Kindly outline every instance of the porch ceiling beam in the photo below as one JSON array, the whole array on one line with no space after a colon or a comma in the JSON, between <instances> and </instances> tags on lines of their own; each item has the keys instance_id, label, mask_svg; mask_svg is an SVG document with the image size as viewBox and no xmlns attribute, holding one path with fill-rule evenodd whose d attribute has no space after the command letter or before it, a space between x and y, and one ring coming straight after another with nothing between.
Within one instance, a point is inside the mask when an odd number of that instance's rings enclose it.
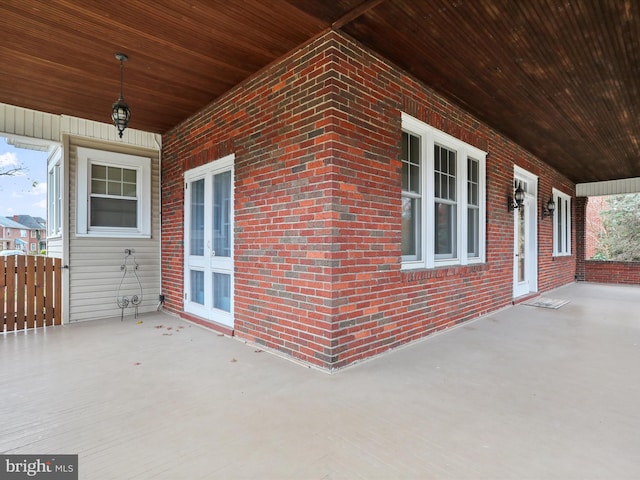
<instances>
[{"instance_id":1,"label":"porch ceiling beam","mask_svg":"<svg viewBox=\"0 0 640 480\"><path fill-rule=\"evenodd\" d=\"M386 0L369 0L364 2L360 5L354 8L335 21L331 25L332 29L337 30L341 29L342 27L356 19L385 1Z\"/></svg>"}]
</instances>

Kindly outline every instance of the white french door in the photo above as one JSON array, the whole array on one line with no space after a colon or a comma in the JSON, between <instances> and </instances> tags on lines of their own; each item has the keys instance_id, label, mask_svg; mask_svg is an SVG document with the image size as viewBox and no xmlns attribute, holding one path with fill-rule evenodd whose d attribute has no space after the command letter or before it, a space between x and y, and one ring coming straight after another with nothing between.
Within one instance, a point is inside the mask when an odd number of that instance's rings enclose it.
<instances>
[{"instance_id":1,"label":"white french door","mask_svg":"<svg viewBox=\"0 0 640 480\"><path fill-rule=\"evenodd\" d=\"M513 211L514 217L514 263L513 298L519 297L533 292L537 292L538 288L537 220L537 176L516 167L515 178L515 186L519 185L523 189L525 196L523 205Z\"/></svg>"},{"instance_id":2,"label":"white french door","mask_svg":"<svg viewBox=\"0 0 640 480\"><path fill-rule=\"evenodd\" d=\"M233 164L234 156L230 155L206 165L185 172L185 231L184 235L185 257L185 295L184 310L205 319L233 328Z\"/></svg>"}]
</instances>

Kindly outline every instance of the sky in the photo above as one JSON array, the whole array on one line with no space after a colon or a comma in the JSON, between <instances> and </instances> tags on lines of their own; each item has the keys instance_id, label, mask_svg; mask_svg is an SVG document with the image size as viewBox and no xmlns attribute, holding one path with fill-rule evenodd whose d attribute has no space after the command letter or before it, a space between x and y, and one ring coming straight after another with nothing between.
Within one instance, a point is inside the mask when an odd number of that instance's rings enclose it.
<instances>
[{"instance_id":1,"label":"sky","mask_svg":"<svg viewBox=\"0 0 640 480\"><path fill-rule=\"evenodd\" d=\"M5 138L0 137L0 172L8 169L23 166L25 170L16 176L8 176L0 175L0 216L29 215L47 218L47 152L42 152L24 149L18 149L7 143Z\"/></svg>"}]
</instances>

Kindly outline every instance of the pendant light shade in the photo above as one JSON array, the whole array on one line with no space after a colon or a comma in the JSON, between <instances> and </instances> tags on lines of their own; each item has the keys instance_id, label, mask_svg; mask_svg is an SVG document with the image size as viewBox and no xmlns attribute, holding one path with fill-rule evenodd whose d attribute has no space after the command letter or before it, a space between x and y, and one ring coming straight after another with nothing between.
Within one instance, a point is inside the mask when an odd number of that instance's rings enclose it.
<instances>
[{"instance_id":1,"label":"pendant light shade","mask_svg":"<svg viewBox=\"0 0 640 480\"><path fill-rule=\"evenodd\" d=\"M122 91L123 89L123 62L128 61L128 56L122 53L118 53L114 55L120 62L120 95L117 101L113 104L111 117L114 125L117 129L121 139L123 136L123 131L127 128L131 115L130 109L124 99Z\"/></svg>"},{"instance_id":2,"label":"pendant light shade","mask_svg":"<svg viewBox=\"0 0 640 480\"><path fill-rule=\"evenodd\" d=\"M518 183L514 193L514 197L508 196L508 209L510 212L523 207L525 199L525 193L520 183Z\"/></svg>"}]
</instances>

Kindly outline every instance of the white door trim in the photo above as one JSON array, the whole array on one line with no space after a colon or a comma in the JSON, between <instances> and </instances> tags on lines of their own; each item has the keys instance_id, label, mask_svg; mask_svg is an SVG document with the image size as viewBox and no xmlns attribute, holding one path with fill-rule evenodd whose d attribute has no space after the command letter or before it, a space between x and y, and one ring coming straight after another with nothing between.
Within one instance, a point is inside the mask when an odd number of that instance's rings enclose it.
<instances>
[{"instance_id":1,"label":"white door trim","mask_svg":"<svg viewBox=\"0 0 640 480\"><path fill-rule=\"evenodd\" d=\"M234 207L234 172L233 168L235 156L233 154L199 167L184 172L185 195L184 200L184 311L214 322L233 328L234 324L234 277L233 273L234 261L233 221ZM230 211L230 254L227 258L220 255L216 256L212 231L214 194L213 181L215 175L231 172ZM204 249L203 254L190 256L191 230L191 191L187 186L199 180L204 180L203 239L204 245L200 247ZM213 294L213 278L219 272L230 277L229 310L214 307ZM204 272L204 297L199 301L194 301L192 297L191 270Z\"/></svg>"},{"instance_id":2,"label":"white door trim","mask_svg":"<svg viewBox=\"0 0 640 480\"><path fill-rule=\"evenodd\" d=\"M522 211L514 210L514 240L513 253L514 257L513 268L513 296L514 298L538 291L538 258L537 231L538 225L537 206L538 176L535 175L517 166L514 166L514 184L521 182L526 185L525 194L525 199ZM520 282L518 277L519 259L518 255L519 229L519 216L524 214L525 228L524 248L525 252L524 270L525 272L524 281Z\"/></svg>"}]
</instances>

